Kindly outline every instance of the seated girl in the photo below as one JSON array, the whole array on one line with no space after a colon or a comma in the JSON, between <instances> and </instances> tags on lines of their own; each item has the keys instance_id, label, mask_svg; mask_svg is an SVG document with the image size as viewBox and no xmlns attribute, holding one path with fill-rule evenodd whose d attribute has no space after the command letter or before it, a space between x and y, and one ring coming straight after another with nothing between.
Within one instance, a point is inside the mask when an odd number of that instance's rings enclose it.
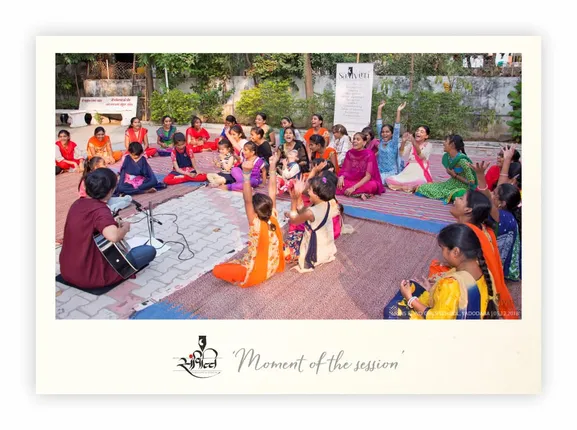
<instances>
[{"instance_id":1,"label":"seated girl","mask_svg":"<svg viewBox=\"0 0 577 430\"><path fill-rule=\"evenodd\" d=\"M287 158L282 159L282 166L281 177L277 178L277 189L279 195L290 190L296 181L296 180L300 179L302 175L298 161L298 157L299 155L298 151L293 149L287 153Z\"/></svg>"},{"instance_id":2,"label":"seated girl","mask_svg":"<svg viewBox=\"0 0 577 430\"><path fill-rule=\"evenodd\" d=\"M223 130L219 136L218 141L219 143L223 138L228 138L227 135L232 127L238 124L235 117L233 115L229 115L225 118Z\"/></svg>"},{"instance_id":3,"label":"seated girl","mask_svg":"<svg viewBox=\"0 0 577 430\"><path fill-rule=\"evenodd\" d=\"M170 156L174 145L173 138L177 132L177 128L173 123L171 116L163 116L162 121L163 125L157 129L157 144L159 147L158 151L158 155L163 156Z\"/></svg>"},{"instance_id":4,"label":"seated girl","mask_svg":"<svg viewBox=\"0 0 577 430\"><path fill-rule=\"evenodd\" d=\"M243 166L245 161L248 161L252 167L252 171L250 177L250 185L254 188L258 187L262 182L263 171L265 168L263 159L257 156L256 152L257 150L256 144L252 142L248 142L244 144L242 155ZM236 182L229 184L220 186L221 189L225 189L231 191L242 191L243 187L243 170L238 166L232 168L231 175ZM276 190L276 174L275 177L275 183L273 184ZM276 162L275 164L275 170L276 168Z\"/></svg>"},{"instance_id":5,"label":"seated girl","mask_svg":"<svg viewBox=\"0 0 577 430\"><path fill-rule=\"evenodd\" d=\"M311 160L318 158L320 158L331 161L331 162L335 168L335 172L338 176L339 168L337 152L334 148L330 147L326 147L325 139L321 135L313 134L309 139L309 149L311 153Z\"/></svg>"},{"instance_id":6,"label":"seated girl","mask_svg":"<svg viewBox=\"0 0 577 430\"><path fill-rule=\"evenodd\" d=\"M346 128L340 124L336 124L332 129L334 140L330 143L329 147L335 149L337 153L337 157L338 165L341 166L344 161L346 153L352 146L351 141Z\"/></svg>"},{"instance_id":7,"label":"seated girl","mask_svg":"<svg viewBox=\"0 0 577 430\"><path fill-rule=\"evenodd\" d=\"M464 196L456 198L450 209L451 215L460 223L467 224L475 233L480 241L486 263L494 278L494 286L497 296L497 303L500 316L504 319L518 319L519 316L505 281L503 268L499 253L498 244L493 228L493 224L489 217L492 206L490 199L480 191L473 191L469 190ZM429 270L429 279L434 282L445 274L450 268L434 260L431 264Z\"/></svg>"},{"instance_id":8,"label":"seated girl","mask_svg":"<svg viewBox=\"0 0 577 430\"><path fill-rule=\"evenodd\" d=\"M461 197L469 190L473 190L477 188L477 177L472 167L472 162L467 156L465 152L464 143L461 136L457 135L451 135L446 137L444 144L444 155L442 159L442 163L451 178L443 182L434 182L421 185L416 189L415 194L424 197L435 199L443 200L445 204L453 202L456 197Z\"/></svg>"},{"instance_id":9,"label":"seated girl","mask_svg":"<svg viewBox=\"0 0 577 430\"><path fill-rule=\"evenodd\" d=\"M337 250L334 241L333 218L339 214L335 210L335 206L330 203L335 198L335 183L323 176L318 176L311 179L307 182L302 179L295 182L294 187L290 190L291 198L291 210L289 216L289 222L294 225L305 224L305 230L302 236L299 248L298 265L295 269L301 273L313 271L317 266L334 261ZM311 206L299 209L299 205L302 194L307 189Z\"/></svg>"},{"instance_id":10,"label":"seated girl","mask_svg":"<svg viewBox=\"0 0 577 430\"><path fill-rule=\"evenodd\" d=\"M257 148L257 156L263 159L265 168L262 173L262 182L266 184L266 177L268 169L268 161L272 154L272 149L269 142L264 138L265 133L263 129L258 127L253 127L250 132L250 137L252 142L256 144Z\"/></svg>"},{"instance_id":11,"label":"seated girl","mask_svg":"<svg viewBox=\"0 0 577 430\"><path fill-rule=\"evenodd\" d=\"M181 133L175 133L173 138L174 140L174 148L172 149L171 158L173 166L173 171L163 179L167 185L174 185L186 182L203 182L207 180L207 175L197 171L193 148L189 145L187 145L185 136Z\"/></svg>"},{"instance_id":12,"label":"seated girl","mask_svg":"<svg viewBox=\"0 0 577 430\"><path fill-rule=\"evenodd\" d=\"M298 129L296 129L293 122L289 116L281 118L281 127L279 131L279 146L278 144L279 150L286 142L284 136L285 131L287 128L291 128L293 132L294 136L294 140L303 142L303 140Z\"/></svg>"},{"instance_id":13,"label":"seated girl","mask_svg":"<svg viewBox=\"0 0 577 430\"><path fill-rule=\"evenodd\" d=\"M217 141L209 142L210 136L207 130L202 127L202 122L200 118L194 115L191 120L191 127L187 128L186 133L187 144L191 146L194 152L196 153L204 151L215 151L217 148Z\"/></svg>"},{"instance_id":14,"label":"seated girl","mask_svg":"<svg viewBox=\"0 0 577 430\"><path fill-rule=\"evenodd\" d=\"M232 184L236 180L231 176L231 171L234 165L235 160L234 153L234 149L231 143L228 139L224 138L218 142L218 150L219 154L217 159L215 161L215 166L221 170L217 173L208 173L207 178L211 186L218 186L228 184Z\"/></svg>"},{"instance_id":15,"label":"seated girl","mask_svg":"<svg viewBox=\"0 0 577 430\"><path fill-rule=\"evenodd\" d=\"M497 161L496 165L490 167L488 171L485 174L485 178L487 186L490 191L494 191L497 185L499 180L504 159L503 150L501 150L497 156ZM514 163L518 163L520 160L520 153L515 149L514 155L511 161Z\"/></svg>"},{"instance_id":16,"label":"seated girl","mask_svg":"<svg viewBox=\"0 0 577 430\"><path fill-rule=\"evenodd\" d=\"M289 127L283 130L283 137L284 141L283 145L279 148L280 154L281 159L286 159L289 151L294 150L298 151L298 160L299 166L301 173L305 173L309 171L309 158L304 143L296 139L296 131L293 127Z\"/></svg>"},{"instance_id":17,"label":"seated girl","mask_svg":"<svg viewBox=\"0 0 577 430\"><path fill-rule=\"evenodd\" d=\"M428 280L424 279L424 287L413 281L403 280L399 292L384 309L384 319L494 319L499 318L496 303L496 292L494 286L494 278L485 261L481 244L475 232L465 224L452 224L443 228L437 236L437 241L442 250L443 258L451 268L431 287Z\"/></svg>"},{"instance_id":18,"label":"seated girl","mask_svg":"<svg viewBox=\"0 0 577 430\"><path fill-rule=\"evenodd\" d=\"M59 167L63 171L75 171L82 173L84 166L84 160L80 153L76 144L70 140L70 133L66 130L61 130L58 134L58 140L55 144L55 159L56 167Z\"/></svg>"},{"instance_id":19,"label":"seated girl","mask_svg":"<svg viewBox=\"0 0 577 430\"><path fill-rule=\"evenodd\" d=\"M386 185L393 190L401 190L407 192L412 192L419 186L423 184L433 182L429 165L429 158L432 151L432 145L427 141L431 130L426 126L419 126L415 132L414 136L407 132L403 134L400 151L406 162L405 166L401 173L386 178Z\"/></svg>"},{"instance_id":20,"label":"seated girl","mask_svg":"<svg viewBox=\"0 0 577 430\"><path fill-rule=\"evenodd\" d=\"M140 119L136 117L131 118L131 123L125 133L125 142L126 154L129 154L128 148L131 142L138 142L143 146L145 157L150 158L157 154L157 149L149 147L148 134L148 130L142 126Z\"/></svg>"},{"instance_id":21,"label":"seated girl","mask_svg":"<svg viewBox=\"0 0 577 430\"><path fill-rule=\"evenodd\" d=\"M226 136L234 147L235 155L240 155L243 150L244 144L248 141L243 129L240 124L236 124L230 128L230 129L226 134Z\"/></svg>"},{"instance_id":22,"label":"seated girl","mask_svg":"<svg viewBox=\"0 0 577 430\"><path fill-rule=\"evenodd\" d=\"M83 198L87 197L85 185L86 178L89 174L97 169L101 169L106 168L106 164L101 157L96 156L92 158L86 163L86 167L84 171L81 179L78 185L78 190L79 198ZM107 202L108 207L112 213L116 212L129 206L132 202L132 197L128 195L121 197L111 197Z\"/></svg>"},{"instance_id":23,"label":"seated girl","mask_svg":"<svg viewBox=\"0 0 577 430\"><path fill-rule=\"evenodd\" d=\"M384 192L384 188L380 178L380 174L375 156L372 150L364 148L368 141L368 136L361 133L355 133L353 140L353 148L347 152L343 165L338 176L338 181L336 194L356 197L358 196L364 200L374 195L379 195Z\"/></svg>"},{"instance_id":24,"label":"seated girl","mask_svg":"<svg viewBox=\"0 0 577 430\"><path fill-rule=\"evenodd\" d=\"M373 129L371 126L367 126L361 130L361 133L366 134L368 135L368 139L367 143L365 147L366 149L370 149L374 154L376 157L378 150L379 141L375 136L375 134Z\"/></svg>"},{"instance_id":25,"label":"seated girl","mask_svg":"<svg viewBox=\"0 0 577 430\"><path fill-rule=\"evenodd\" d=\"M88 159L97 156L102 157L107 165L113 164L122 157L122 151L113 151L112 149L110 137L105 134L105 129L102 127L97 127L94 131L94 136L89 139L87 146Z\"/></svg>"},{"instance_id":26,"label":"seated girl","mask_svg":"<svg viewBox=\"0 0 577 430\"><path fill-rule=\"evenodd\" d=\"M479 179L479 188L492 202L490 217L495 223L494 228L505 279L516 281L521 280L521 195L519 189L514 185L508 182L508 176L501 176L493 193L488 190L484 173L487 165L483 162L475 164L475 170ZM508 173L509 165L514 155L514 148L505 148L504 153L504 161L502 168L504 175Z\"/></svg>"},{"instance_id":27,"label":"seated girl","mask_svg":"<svg viewBox=\"0 0 577 430\"><path fill-rule=\"evenodd\" d=\"M383 125L382 116L382 109L387 102L383 101L378 107L376 124L377 128L377 134L381 139L378 148L377 158L382 181L385 185L386 178L399 174L402 170L403 163L401 154L400 141L400 121L401 111L406 107L406 102L398 106L396 116L394 127L389 124Z\"/></svg>"},{"instance_id":28,"label":"seated girl","mask_svg":"<svg viewBox=\"0 0 577 430\"><path fill-rule=\"evenodd\" d=\"M129 146L129 156L125 157L120 170L120 176L116 190L114 195L130 195L155 192L158 190L166 188L166 184L162 182L159 183L144 154L143 146L137 142L132 142Z\"/></svg>"},{"instance_id":29,"label":"seated girl","mask_svg":"<svg viewBox=\"0 0 577 430\"><path fill-rule=\"evenodd\" d=\"M269 160L271 168L271 178L268 189L268 196L260 193L254 193L251 189L255 162L260 159L255 156L246 159L242 165L242 189L246 213L249 226L249 241L248 252L241 260L233 261L215 266L212 273L215 277L244 288L257 285L268 279L276 273L284 271L283 246L282 232L278 220L278 214L276 208L276 164L279 158L273 157ZM255 144L246 143L250 146Z\"/></svg>"}]
</instances>

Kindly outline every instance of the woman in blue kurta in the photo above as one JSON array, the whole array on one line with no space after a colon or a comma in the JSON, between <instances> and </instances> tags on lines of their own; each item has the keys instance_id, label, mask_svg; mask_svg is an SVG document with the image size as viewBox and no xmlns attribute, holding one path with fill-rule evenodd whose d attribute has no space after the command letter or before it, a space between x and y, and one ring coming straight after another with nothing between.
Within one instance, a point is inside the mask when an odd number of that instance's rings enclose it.
<instances>
[{"instance_id":1,"label":"woman in blue kurta","mask_svg":"<svg viewBox=\"0 0 577 430\"><path fill-rule=\"evenodd\" d=\"M378 149L377 159L381 178L384 184L387 177L399 174L402 170L404 166L400 151L400 116L401 112L406 106L406 102L398 106L394 128L388 124L383 125L382 118L382 109L387 102L383 101L378 107L376 124L377 128L377 134L380 138Z\"/></svg>"},{"instance_id":2,"label":"woman in blue kurta","mask_svg":"<svg viewBox=\"0 0 577 430\"><path fill-rule=\"evenodd\" d=\"M128 147L129 155L125 156L120 172L120 176L115 195L124 194L130 195L148 192L154 192L160 189L166 188L165 184L161 182L159 183L155 175L143 154L144 150L141 144L137 142L131 142Z\"/></svg>"}]
</instances>

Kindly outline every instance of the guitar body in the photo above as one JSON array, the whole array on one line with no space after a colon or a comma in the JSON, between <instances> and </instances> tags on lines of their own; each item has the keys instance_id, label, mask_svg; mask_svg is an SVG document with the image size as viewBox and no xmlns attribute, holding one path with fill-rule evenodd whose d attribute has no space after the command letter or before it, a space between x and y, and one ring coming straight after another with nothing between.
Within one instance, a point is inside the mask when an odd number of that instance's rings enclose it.
<instances>
[{"instance_id":1,"label":"guitar body","mask_svg":"<svg viewBox=\"0 0 577 430\"><path fill-rule=\"evenodd\" d=\"M102 234L98 234L93 237L95 242L104 257L119 275L126 279L136 273L137 271L126 257L126 256L130 250L130 246L123 240L116 243L109 242Z\"/></svg>"}]
</instances>

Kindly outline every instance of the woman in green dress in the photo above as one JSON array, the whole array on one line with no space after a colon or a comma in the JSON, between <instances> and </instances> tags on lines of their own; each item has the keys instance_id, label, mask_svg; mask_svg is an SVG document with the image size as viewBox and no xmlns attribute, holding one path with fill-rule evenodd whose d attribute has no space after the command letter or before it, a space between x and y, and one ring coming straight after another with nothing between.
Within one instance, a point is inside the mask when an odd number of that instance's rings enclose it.
<instances>
[{"instance_id":1,"label":"woman in green dress","mask_svg":"<svg viewBox=\"0 0 577 430\"><path fill-rule=\"evenodd\" d=\"M477 179L476 174L472 166L472 162L467 156L465 152L463 138L458 135L449 135L444 142L444 155L442 159L442 163L451 178L444 182L436 182L424 184L418 187L415 194L427 198L443 200L445 204L453 202L455 198L462 196L469 190L475 190L477 187Z\"/></svg>"}]
</instances>

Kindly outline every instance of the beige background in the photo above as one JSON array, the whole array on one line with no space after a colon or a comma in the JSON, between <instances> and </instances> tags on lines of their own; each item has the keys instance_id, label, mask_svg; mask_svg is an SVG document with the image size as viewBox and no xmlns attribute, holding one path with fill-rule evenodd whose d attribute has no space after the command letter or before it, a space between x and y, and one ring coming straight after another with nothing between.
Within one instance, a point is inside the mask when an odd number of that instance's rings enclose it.
<instances>
[{"instance_id":1,"label":"beige background","mask_svg":"<svg viewBox=\"0 0 577 430\"><path fill-rule=\"evenodd\" d=\"M517 52L523 53L523 164L525 170L523 209L523 320L477 322L303 321L57 321L54 316L55 298L53 291L54 263L55 187L51 168L54 108L54 53L59 52L108 52L113 45L115 52L188 52L193 45L196 52L231 52L229 37L37 37L37 248L36 389L38 393L450 393L538 393L541 387L541 167L541 39L537 37L459 37L246 37L235 46L258 46L258 52L302 52L312 45L315 52ZM232 351L242 347L255 349L265 361L292 361L304 354L308 364L326 350L329 356L344 350L344 359L350 362L375 360L399 362L397 370L376 370L372 372L346 370L329 373L325 364L317 375L307 367L301 375L289 370L238 370L238 359L233 358ZM186 356L197 348L198 335L208 335L208 346L218 350L220 375L202 381L176 370L177 357Z\"/></svg>"}]
</instances>

